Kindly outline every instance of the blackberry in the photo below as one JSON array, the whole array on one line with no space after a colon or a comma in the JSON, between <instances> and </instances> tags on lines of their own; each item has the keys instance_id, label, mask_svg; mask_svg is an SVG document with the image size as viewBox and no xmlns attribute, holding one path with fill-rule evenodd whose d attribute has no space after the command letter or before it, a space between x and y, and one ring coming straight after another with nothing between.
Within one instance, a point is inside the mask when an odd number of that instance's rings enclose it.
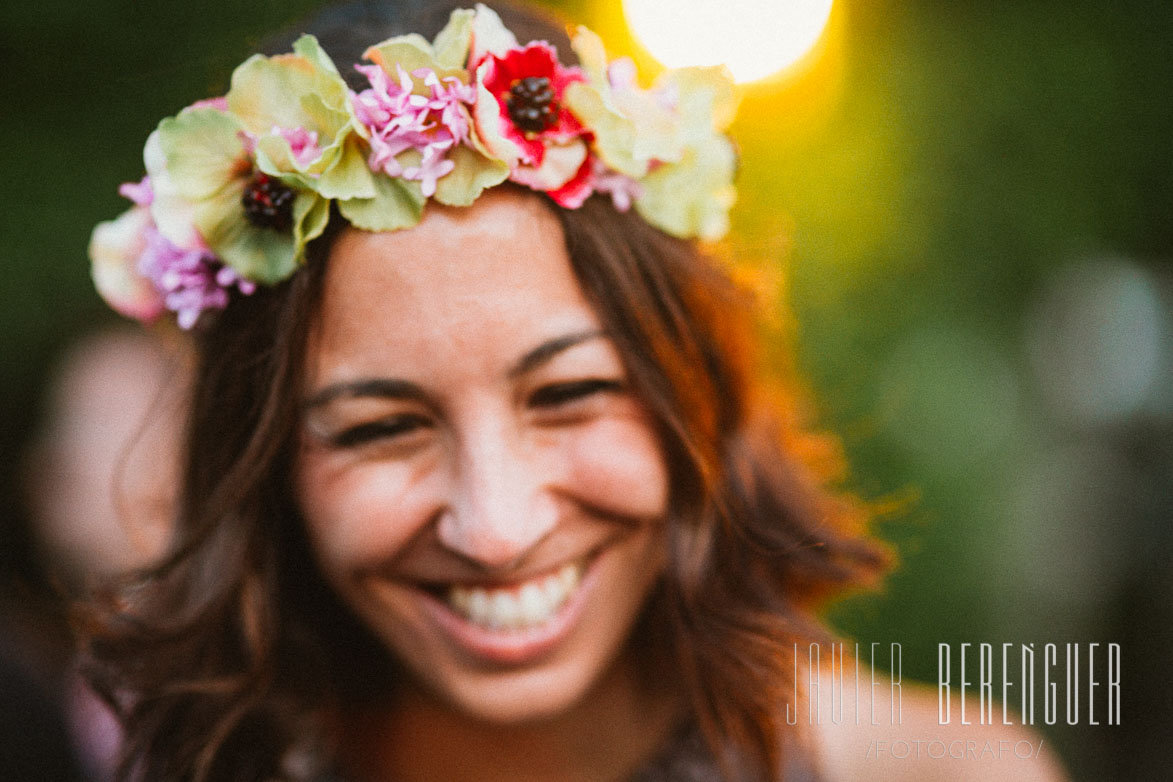
<instances>
[{"instance_id":1,"label":"blackberry","mask_svg":"<svg viewBox=\"0 0 1173 782\"><path fill-rule=\"evenodd\" d=\"M528 133L540 133L554 124L557 118L557 105L554 100L555 96L548 77L531 76L515 81L511 87L507 102L509 115L515 126Z\"/></svg>"},{"instance_id":2,"label":"blackberry","mask_svg":"<svg viewBox=\"0 0 1173 782\"><path fill-rule=\"evenodd\" d=\"M271 228L279 232L288 231L292 224L292 212L295 193L292 189L262 173L258 173L245 187L241 201L246 216L250 223L259 228Z\"/></svg>"}]
</instances>

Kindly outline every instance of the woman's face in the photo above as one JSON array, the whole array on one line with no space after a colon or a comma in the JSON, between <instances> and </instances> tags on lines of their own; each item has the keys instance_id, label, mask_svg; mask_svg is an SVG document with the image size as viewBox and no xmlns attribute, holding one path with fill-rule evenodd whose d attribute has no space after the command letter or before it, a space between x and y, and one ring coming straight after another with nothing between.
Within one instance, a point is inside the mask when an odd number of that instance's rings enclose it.
<instances>
[{"instance_id":1,"label":"woman's face","mask_svg":"<svg viewBox=\"0 0 1173 782\"><path fill-rule=\"evenodd\" d=\"M631 392L623 363L573 277L558 222L534 196L495 190L464 209L430 208L416 228L394 233L345 232L332 249L320 325L309 351L306 404L297 474L297 494L321 569L343 600L418 680L457 709L478 718L508 723L555 714L575 703L616 659L660 570L668 485L666 465L647 411Z\"/></svg>"}]
</instances>

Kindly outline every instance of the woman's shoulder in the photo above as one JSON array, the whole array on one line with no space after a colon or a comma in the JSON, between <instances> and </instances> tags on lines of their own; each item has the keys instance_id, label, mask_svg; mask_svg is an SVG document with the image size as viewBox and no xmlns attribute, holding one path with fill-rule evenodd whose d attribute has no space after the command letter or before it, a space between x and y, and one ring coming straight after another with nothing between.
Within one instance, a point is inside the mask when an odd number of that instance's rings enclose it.
<instances>
[{"instance_id":1,"label":"woman's shoulder","mask_svg":"<svg viewBox=\"0 0 1173 782\"><path fill-rule=\"evenodd\" d=\"M825 782L847 782L861 779L918 782L978 782L996 778L1005 782L1065 782L1067 778L1047 739L1027 727L1005 720L1000 706L991 710L994 719L980 720L978 704L966 702L967 719L961 720L960 704L953 701L951 713L946 713L936 691L925 685L892 680L888 675L862 669L858 679L854 671L833 681L828 669L811 681L809 701L794 715L809 723L813 749Z\"/></svg>"}]
</instances>

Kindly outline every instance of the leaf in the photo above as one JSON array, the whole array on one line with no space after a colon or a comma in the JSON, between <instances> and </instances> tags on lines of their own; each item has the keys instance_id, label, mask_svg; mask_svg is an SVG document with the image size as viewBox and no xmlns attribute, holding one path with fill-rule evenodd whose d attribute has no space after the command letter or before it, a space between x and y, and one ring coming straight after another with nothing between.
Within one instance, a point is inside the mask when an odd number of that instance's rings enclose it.
<instances>
[{"instance_id":1,"label":"leaf","mask_svg":"<svg viewBox=\"0 0 1173 782\"><path fill-rule=\"evenodd\" d=\"M470 206L485 189L501 183L509 176L509 168L504 162L486 157L470 147L460 145L449 151L448 158L455 163L455 167L451 172L437 180L437 187L435 197L438 202L452 206Z\"/></svg>"},{"instance_id":2,"label":"leaf","mask_svg":"<svg viewBox=\"0 0 1173 782\"><path fill-rule=\"evenodd\" d=\"M325 198L343 200L358 198L373 198L376 193L375 175L369 168L358 137L352 134L346 138L336 163L325 171L321 177L306 186Z\"/></svg>"},{"instance_id":3,"label":"leaf","mask_svg":"<svg viewBox=\"0 0 1173 782\"><path fill-rule=\"evenodd\" d=\"M342 214L354 227L369 231L391 231L412 227L420 221L425 200L418 183L384 176L375 176L374 180L376 193L373 198L339 201L339 208Z\"/></svg>"},{"instance_id":4,"label":"leaf","mask_svg":"<svg viewBox=\"0 0 1173 782\"><path fill-rule=\"evenodd\" d=\"M305 247L308 243L322 234L329 220L330 212L330 201L311 193L300 193L294 203L293 210L293 253L296 264L303 265Z\"/></svg>"}]
</instances>

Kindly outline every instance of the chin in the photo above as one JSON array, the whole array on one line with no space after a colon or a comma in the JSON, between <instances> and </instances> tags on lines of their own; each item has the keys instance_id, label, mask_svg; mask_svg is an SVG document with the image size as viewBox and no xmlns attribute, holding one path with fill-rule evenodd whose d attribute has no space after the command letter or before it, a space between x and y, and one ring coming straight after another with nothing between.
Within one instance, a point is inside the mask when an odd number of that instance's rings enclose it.
<instances>
[{"instance_id":1,"label":"chin","mask_svg":"<svg viewBox=\"0 0 1173 782\"><path fill-rule=\"evenodd\" d=\"M484 681L470 682L465 686L449 682L449 690L438 695L449 705L466 716L486 723L509 726L548 721L573 710L575 706L582 702L592 687L602 676L592 676L591 672L565 671L532 671L514 676L496 676Z\"/></svg>"}]
</instances>

